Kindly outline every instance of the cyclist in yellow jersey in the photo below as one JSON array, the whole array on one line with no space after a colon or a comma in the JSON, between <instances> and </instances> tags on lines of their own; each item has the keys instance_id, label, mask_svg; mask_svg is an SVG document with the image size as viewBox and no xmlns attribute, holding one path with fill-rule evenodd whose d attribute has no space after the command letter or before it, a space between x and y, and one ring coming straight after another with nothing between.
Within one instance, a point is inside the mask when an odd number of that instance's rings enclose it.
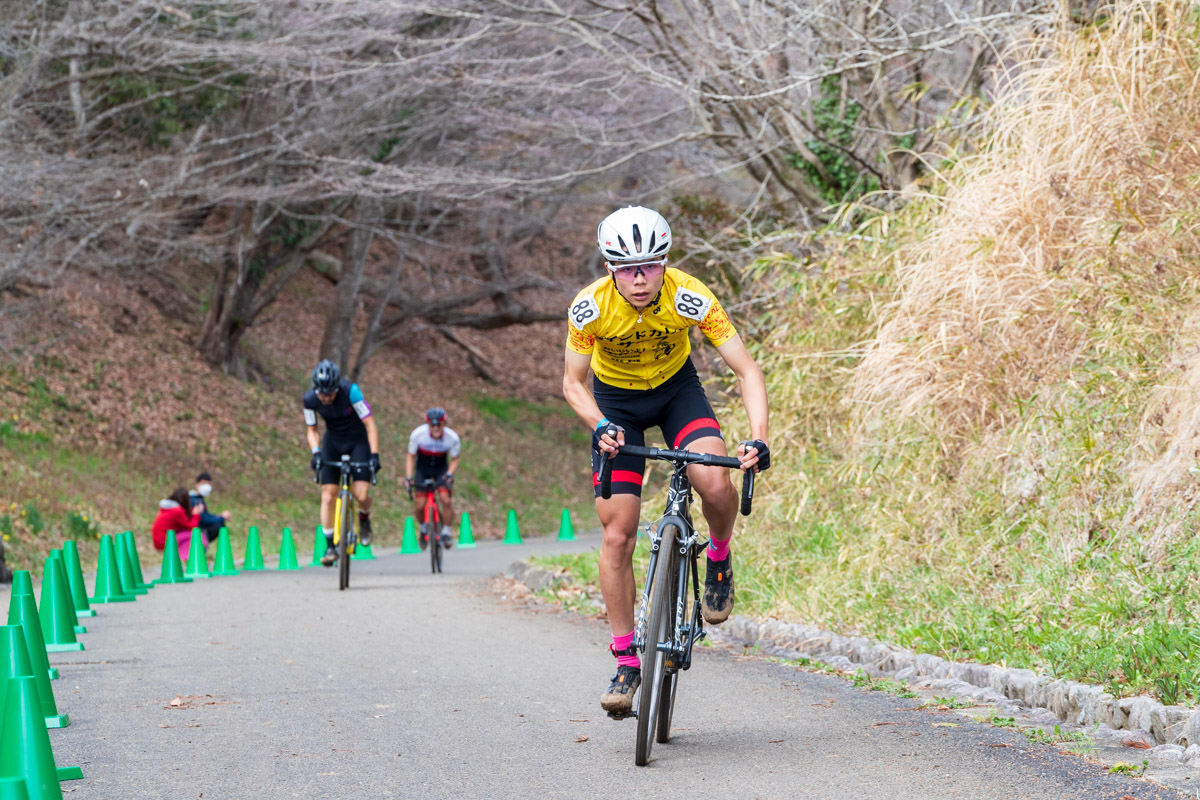
<instances>
[{"instance_id":1,"label":"cyclist in yellow jersey","mask_svg":"<svg viewBox=\"0 0 1200 800\"><path fill-rule=\"evenodd\" d=\"M672 238L668 224L657 212L641 207L626 207L611 214L598 226L597 243L609 274L586 287L570 304L565 358L564 395L575 412L593 429L593 482L603 534L599 564L600 585L607 609L618 668L600 702L611 715L628 714L640 679L640 662L632 644L636 590L632 561L639 516L644 459L615 454L619 444L644 445L646 428L659 426L669 447L726 456L727 452L721 430L690 358L689 328L698 326L736 376L754 440L740 443L737 453L744 469L765 470L769 465L767 400L763 376L715 295L697 278L666 266ZM722 623L732 611L734 595L729 547L738 503L737 493L725 469L693 465L688 468L689 479L700 497L710 536L702 611L707 623ZM599 498L598 474L601 458L614 458L611 499ZM589 368L595 374L590 392L586 384Z\"/></svg>"}]
</instances>

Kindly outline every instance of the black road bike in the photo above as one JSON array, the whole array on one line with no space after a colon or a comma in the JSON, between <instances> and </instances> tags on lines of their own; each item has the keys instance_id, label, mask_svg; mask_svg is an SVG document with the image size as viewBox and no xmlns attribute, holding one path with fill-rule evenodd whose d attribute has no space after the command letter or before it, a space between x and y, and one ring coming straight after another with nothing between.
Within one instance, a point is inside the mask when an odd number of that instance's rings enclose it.
<instances>
[{"instance_id":1,"label":"black road bike","mask_svg":"<svg viewBox=\"0 0 1200 800\"><path fill-rule=\"evenodd\" d=\"M350 462L350 455L342 455L340 461L336 463L340 470L339 489L335 506L334 546L336 550L339 579L339 591L349 587L350 563L357 541L355 502L351 488L353 469L369 469L372 486L376 484L375 472L370 462ZM314 482L320 482L320 468L314 470Z\"/></svg>"},{"instance_id":2,"label":"black road bike","mask_svg":"<svg viewBox=\"0 0 1200 800\"><path fill-rule=\"evenodd\" d=\"M690 511L694 496L686 468L693 464L740 469L740 461L735 457L698 453L680 449L664 449L625 445L618 449L621 454L665 461L674 465L664 513L655 526L649 526L651 552L635 627L634 646L641 652L642 682L634 715L638 721L634 764L641 766L648 764L654 739L664 744L669 741L680 672L690 669L693 645L706 636L701 613L699 562L708 543L694 529ZM743 478L740 507L741 515L750 515L755 473L747 470ZM612 459L602 459L600 477L601 496L606 499L611 496Z\"/></svg>"}]
</instances>

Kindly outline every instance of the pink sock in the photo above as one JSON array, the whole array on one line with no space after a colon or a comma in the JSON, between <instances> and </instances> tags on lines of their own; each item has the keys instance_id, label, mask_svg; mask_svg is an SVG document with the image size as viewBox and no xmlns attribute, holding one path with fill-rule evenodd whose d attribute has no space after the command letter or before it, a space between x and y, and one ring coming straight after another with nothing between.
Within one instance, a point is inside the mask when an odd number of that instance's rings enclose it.
<instances>
[{"instance_id":1,"label":"pink sock","mask_svg":"<svg viewBox=\"0 0 1200 800\"><path fill-rule=\"evenodd\" d=\"M708 560L715 562L719 562L724 560L729 556L731 537L723 540L719 540L710 535L710 541L709 545L706 549Z\"/></svg>"},{"instance_id":2,"label":"pink sock","mask_svg":"<svg viewBox=\"0 0 1200 800\"><path fill-rule=\"evenodd\" d=\"M626 650L631 646L634 634L632 631L622 636L612 635L613 644L611 648L615 651ZM636 655L630 655L628 656L618 656L617 659L620 666L640 668L640 658Z\"/></svg>"}]
</instances>

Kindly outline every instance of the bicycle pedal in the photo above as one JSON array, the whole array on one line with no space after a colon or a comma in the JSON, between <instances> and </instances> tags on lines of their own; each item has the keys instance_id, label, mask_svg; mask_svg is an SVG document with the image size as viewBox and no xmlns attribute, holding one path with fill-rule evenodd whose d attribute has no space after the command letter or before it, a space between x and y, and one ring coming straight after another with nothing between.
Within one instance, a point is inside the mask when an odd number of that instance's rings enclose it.
<instances>
[{"instance_id":1,"label":"bicycle pedal","mask_svg":"<svg viewBox=\"0 0 1200 800\"><path fill-rule=\"evenodd\" d=\"M621 712L613 712L611 711L606 713L610 719L617 720L622 720L628 718L637 718L637 711Z\"/></svg>"}]
</instances>

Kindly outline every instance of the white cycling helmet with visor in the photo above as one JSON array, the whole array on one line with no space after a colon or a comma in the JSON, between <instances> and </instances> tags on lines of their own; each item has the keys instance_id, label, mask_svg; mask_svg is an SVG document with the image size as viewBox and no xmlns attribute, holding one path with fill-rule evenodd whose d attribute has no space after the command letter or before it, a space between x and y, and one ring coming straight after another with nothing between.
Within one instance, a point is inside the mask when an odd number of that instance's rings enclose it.
<instances>
[{"instance_id":1,"label":"white cycling helmet with visor","mask_svg":"<svg viewBox=\"0 0 1200 800\"><path fill-rule=\"evenodd\" d=\"M671 231L665 219L655 211L641 206L629 206L613 212L600 223L597 230L597 242L600 252L610 265L661 260L667 258L672 242Z\"/></svg>"}]
</instances>

